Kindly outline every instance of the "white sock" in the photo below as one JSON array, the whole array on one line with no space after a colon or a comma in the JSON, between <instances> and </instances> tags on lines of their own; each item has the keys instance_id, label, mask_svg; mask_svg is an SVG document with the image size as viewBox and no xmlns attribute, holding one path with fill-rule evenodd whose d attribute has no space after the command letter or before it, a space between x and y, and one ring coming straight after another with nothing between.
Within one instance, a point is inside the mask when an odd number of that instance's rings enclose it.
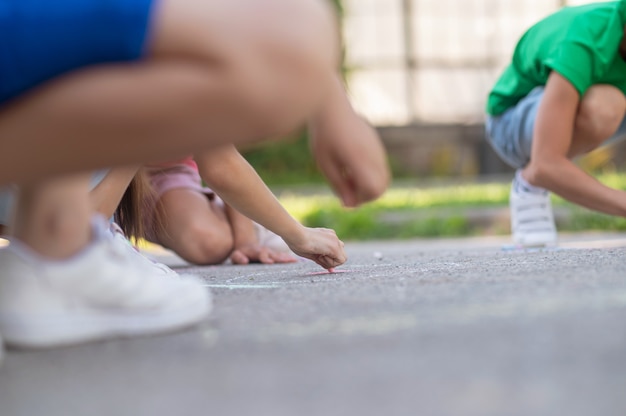
<instances>
[{"instance_id":1,"label":"white sock","mask_svg":"<svg viewBox=\"0 0 626 416\"><path fill-rule=\"evenodd\" d=\"M515 189L517 192L524 193L540 194L544 194L548 192L546 189L534 186L530 184L526 181L522 175L522 170L518 169L515 176L514 183Z\"/></svg>"}]
</instances>

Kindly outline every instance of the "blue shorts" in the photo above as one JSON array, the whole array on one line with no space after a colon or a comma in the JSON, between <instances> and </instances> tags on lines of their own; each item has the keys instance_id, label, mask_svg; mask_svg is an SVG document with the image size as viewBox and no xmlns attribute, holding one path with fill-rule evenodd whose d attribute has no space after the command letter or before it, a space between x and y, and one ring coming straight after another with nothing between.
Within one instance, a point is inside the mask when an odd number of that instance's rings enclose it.
<instances>
[{"instance_id":1,"label":"blue shorts","mask_svg":"<svg viewBox=\"0 0 626 416\"><path fill-rule=\"evenodd\" d=\"M514 107L497 116L488 116L486 123L486 133L487 139L496 153L510 166L517 169L522 168L527 165L530 160L535 120L538 108L544 93L544 87L536 87ZM609 144L625 137L626 133L626 116L617 131L605 144Z\"/></svg>"},{"instance_id":2,"label":"blue shorts","mask_svg":"<svg viewBox=\"0 0 626 416\"><path fill-rule=\"evenodd\" d=\"M140 58L143 54L150 18L153 0L0 0L0 104L5 102L46 81L67 72L95 64L130 61Z\"/></svg>"}]
</instances>

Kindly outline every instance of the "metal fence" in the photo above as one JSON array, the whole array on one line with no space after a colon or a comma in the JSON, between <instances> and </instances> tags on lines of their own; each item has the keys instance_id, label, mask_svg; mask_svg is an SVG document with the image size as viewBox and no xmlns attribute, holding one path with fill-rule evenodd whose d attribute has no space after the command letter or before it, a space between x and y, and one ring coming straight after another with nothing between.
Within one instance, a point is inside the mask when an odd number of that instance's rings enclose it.
<instances>
[{"instance_id":1,"label":"metal fence","mask_svg":"<svg viewBox=\"0 0 626 416\"><path fill-rule=\"evenodd\" d=\"M377 125L404 125L419 122L473 123L482 121L486 96L490 88L509 60L518 39L530 25L561 7L586 3L591 1L539 0L343 0L345 10L344 29L349 88L355 107Z\"/></svg>"}]
</instances>

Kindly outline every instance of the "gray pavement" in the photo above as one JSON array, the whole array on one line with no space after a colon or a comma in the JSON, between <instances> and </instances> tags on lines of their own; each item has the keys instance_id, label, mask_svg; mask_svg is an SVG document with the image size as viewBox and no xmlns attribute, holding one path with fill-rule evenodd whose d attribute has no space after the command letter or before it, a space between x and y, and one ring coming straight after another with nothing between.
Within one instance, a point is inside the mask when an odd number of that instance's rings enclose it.
<instances>
[{"instance_id":1,"label":"gray pavement","mask_svg":"<svg viewBox=\"0 0 626 416\"><path fill-rule=\"evenodd\" d=\"M210 320L195 330L167 336L107 342L42 352L9 351L0 370L0 416L132 415L388 415L626 415L626 235L567 236L560 249L523 251L510 249L503 238L347 244L351 260L335 274L319 274L320 269L308 262L281 266L224 266L185 269L202 275L215 295L215 310Z\"/></svg>"}]
</instances>

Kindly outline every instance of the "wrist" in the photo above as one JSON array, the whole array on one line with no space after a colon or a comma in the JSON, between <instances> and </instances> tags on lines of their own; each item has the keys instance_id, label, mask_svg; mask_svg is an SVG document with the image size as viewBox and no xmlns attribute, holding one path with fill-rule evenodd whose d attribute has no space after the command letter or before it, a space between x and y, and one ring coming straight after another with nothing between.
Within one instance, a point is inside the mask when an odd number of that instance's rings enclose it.
<instances>
[{"instance_id":1,"label":"wrist","mask_svg":"<svg viewBox=\"0 0 626 416\"><path fill-rule=\"evenodd\" d=\"M295 220L293 225L287 232L283 233L276 233L290 246L295 245L300 246L306 239L306 231L307 227L304 226Z\"/></svg>"}]
</instances>

